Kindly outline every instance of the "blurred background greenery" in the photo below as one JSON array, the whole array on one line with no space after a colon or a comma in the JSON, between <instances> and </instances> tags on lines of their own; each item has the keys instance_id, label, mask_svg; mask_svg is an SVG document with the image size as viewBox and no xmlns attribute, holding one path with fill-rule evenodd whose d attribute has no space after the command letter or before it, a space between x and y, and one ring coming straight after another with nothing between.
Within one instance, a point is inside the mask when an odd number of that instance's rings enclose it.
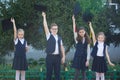
<instances>
[{"instance_id":1,"label":"blurred background greenery","mask_svg":"<svg viewBox=\"0 0 120 80\"><path fill-rule=\"evenodd\" d=\"M47 7L47 11L46 12L47 16L48 26L53 22L57 23L59 27L59 35L61 35L63 39L63 42L65 46L66 53L68 52L73 45L74 43L72 28L72 20L71 18L73 14L73 9L75 5L75 3L80 3L80 7L81 9L80 13L76 16L76 21L77 27L84 26L89 34L90 34L89 28L87 23L83 21L82 16L84 13L84 12L88 11L89 12L94 16L92 20L93 28L95 29L95 33L96 33L100 31L106 32L105 33L107 37L106 39L106 43L109 45L110 43L114 44L115 48L117 46L119 46L120 40L120 30L119 32L120 26L120 7L119 9L120 1L118 0L0 0L0 23L1 23L2 20L9 18L14 17L16 21L17 28L23 28L25 31L25 37L28 42L28 44L35 48L36 49L40 50L44 50L45 48L46 43L45 36L43 28L41 12L34 9L34 6L35 4L40 5L44 5ZM8 31L4 32L2 30L2 25L0 24L0 57L1 57L7 54L11 51L14 51L13 36L13 31L12 29ZM114 5L110 4L112 3L116 3ZM114 31L119 30L116 32Z\"/></svg>"}]
</instances>

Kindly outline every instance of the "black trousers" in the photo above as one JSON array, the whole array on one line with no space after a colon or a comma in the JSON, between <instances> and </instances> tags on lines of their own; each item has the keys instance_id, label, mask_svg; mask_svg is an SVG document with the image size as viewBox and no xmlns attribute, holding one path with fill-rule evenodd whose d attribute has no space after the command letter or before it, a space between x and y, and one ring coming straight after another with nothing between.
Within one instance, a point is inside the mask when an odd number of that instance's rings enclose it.
<instances>
[{"instance_id":1,"label":"black trousers","mask_svg":"<svg viewBox=\"0 0 120 80\"><path fill-rule=\"evenodd\" d=\"M61 58L60 55L55 55L49 54L48 56L47 54L46 61L46 71L47 69L46 76L46 80L53 80L52 77L53 72L54 72L55 78L55 80L60 80L60 71L61 67L60 69L61 62Z\"/></svg>"}]
</instances>

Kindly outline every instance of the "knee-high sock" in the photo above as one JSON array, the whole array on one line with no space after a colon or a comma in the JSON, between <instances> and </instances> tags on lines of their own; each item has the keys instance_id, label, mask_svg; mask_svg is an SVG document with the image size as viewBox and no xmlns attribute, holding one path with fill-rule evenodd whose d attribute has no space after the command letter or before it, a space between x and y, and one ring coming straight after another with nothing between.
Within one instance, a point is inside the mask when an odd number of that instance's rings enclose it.
<instances>
[{"instance_id":1,"label":"knee-high sock","mask_svg":"<svg viewBox=\"0 0 120 80\"><path fill-rule=\"evenodd\" d=\"M21 80L25 80L25 71L21 71Z\"/></svg>"},{"instance_id":2,"label":"knee-high sock","mask_svg":"<svg viewBox=\"0 0 120 80\"><path fill-rule=\"evenodd\" d=\"M97 73L96 71L96 80L100 80L100 73Z\"/></svg>"},{"instance_id":3,"label":"knee-high sock","mask_svg":"<svg viewBox=\"0 0 120 80\"><path fill-rule=\"evenodd\" d=\"M80 70L76 69L75 72L74 80L78 80L80 72Z\"/></svg>"},{"instance_id":4,"label":"knee-high sock","mask_svg":"<svg viewBox=\"0 0 120 80\"><path fill-rule=\"evenodd\" d=\"M105 78L104 73L102 73L100 74L101 80L105 80Z\"/></svg>"},{"instance_id":5,"label":"knee-high sock","mask_svg":"<svg viewBox=\"0 0 120 80\"><path fill-rule=\"evenodd\" d=\"M20 78L20 71L18 70L16 70L16 73L15 80L19 80Z\"/></svg>"}]
</instances>

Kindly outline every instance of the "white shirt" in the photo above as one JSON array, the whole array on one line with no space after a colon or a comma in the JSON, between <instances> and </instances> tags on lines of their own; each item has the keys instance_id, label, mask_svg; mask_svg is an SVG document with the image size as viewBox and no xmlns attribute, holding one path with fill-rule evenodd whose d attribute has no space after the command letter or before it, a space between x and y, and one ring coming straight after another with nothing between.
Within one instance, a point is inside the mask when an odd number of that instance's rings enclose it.
<instances>
[{"instance_id":1,"label":"white shirt","mask_svg":"<svg viewBox=\"0 0 120 80\"><path fill-rule=\"evenodd\" d=\"M105 56L103 54L104 46L104 42L98 42L97 48L98 46L97 56Z\"/></svg>"},{"instance_id":2,"label":"white shirt","mask_svg":"<svg viewBox=\"0 0 120 80\"><path fill-rule=\"evenodd\" d=\"M26 39L22 38L24 39L19 39L22 45L23 43L24 45L24 40ZM14 41L15 46L18 42L18 38L14 40ZM26 43L26 48L27 46L27 41Z\"/></svg>"},{"instance_id":3,"label":"white shirt","mask_svg":"<svg viewBox=\"0 0 120 80\"><path fill-rule=\"evenodd\" d=\"M58 35L53 35L56 41L55 50L52 54L59 54L59 50L58 43ZM50 33L46 36L47 40L50 38L51 33ZM64 45L63 44L61 39L60 45Z\"/></svg>"}]
</instances>

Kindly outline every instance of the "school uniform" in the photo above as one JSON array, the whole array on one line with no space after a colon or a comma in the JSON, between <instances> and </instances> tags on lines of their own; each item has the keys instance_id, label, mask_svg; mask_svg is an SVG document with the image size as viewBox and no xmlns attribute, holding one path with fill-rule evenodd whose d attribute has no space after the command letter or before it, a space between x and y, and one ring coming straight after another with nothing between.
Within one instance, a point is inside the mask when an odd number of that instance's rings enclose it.
<instances>
[{"instance_id":1,"label":"school uniform","mask_svg":"<svg viewBox=\"0 0 120 80\"><path fill-rule=\"evenodd\" d=\"M18 38L14 41L15 45L15 51L14 55L13 64L12 68L16 70L27 70L28 68L26 57L26 51L27 43L25 39L18 39Z\"/></svg>"},{"instance_id":2,"label":"school uniform","mask_svg":"<svg viewBox=\"0 0 120 80\"><path fill-rule=\"evenodd\" d=\"M85 70L87 69L86 63L87 59L89 62L90 56L90 46L89 48L88 43L84 37L82 41L78 41L78 43L76 40L76 49L73 61L72 66L74 69L75 67L75 72L74 79L72 80L79 80L80 70L81 72L82 77L81 80L87 80L86 74Z\"/></svg>"},{"instance_id":3,"label":"school uniform","mask_svg":"<svg viewBox=\"0 0 120 80\"><path fill-rule=\"evenodd\" d=\"M87 60L87 47L88 43L86 41L86 40L83 42L78 42L77 41L75 54L73 60L72 67L79 70L85 71L87 68L85 64Z\"/></svg>"},{"instance_id":4,"label":"school uniform","mask_svg":"<svg viewBox=\"0 0 120 80\"><path fill-rule=\"evenodd\" d=\"M47 35L47 41L46 54L47 52L46 61L46 70L47 68L46 76L46 80L53 80L52 77L53 72L55 76L55 80L60 80L60 72L61 58L61 47L60 46L62 45L62 41L61 37L60 37L57 35L55 35L55 36L50 33L50 34Z\"/></svg>"},{"instance_id":5,"label":"school uniform","mask_svg":"<svg viewBox=\"0 0 120 80\"><path fill-rule=\"evenodd\" d=\"M105 57L106 57L106 52L105 54L106 50L106 46L107 48L106 44L103 43L105 42L96 42L94 47L93 48L91 55L92 55L93 59L92 67L92 71L99 72L100 73L104 73L108 70Z\"/></svg>"}]
</instances>

